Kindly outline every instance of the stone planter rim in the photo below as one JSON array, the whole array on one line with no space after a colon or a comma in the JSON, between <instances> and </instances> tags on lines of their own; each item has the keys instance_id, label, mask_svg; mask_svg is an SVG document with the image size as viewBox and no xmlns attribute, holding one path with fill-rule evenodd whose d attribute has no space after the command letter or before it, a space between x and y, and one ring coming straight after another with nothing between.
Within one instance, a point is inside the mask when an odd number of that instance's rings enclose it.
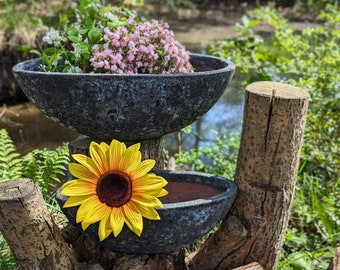
<instances>
[{"instance_id":1,"label":"stone planter rim","mask_svg":"<svg viewBox=\"0 0 340 270\"><path fill-rule=\"evenodd\" d=\"M207 205L211 203L211 201L213 201L217 202L222 200L226 198L227 194L234 193L234 189L236 193L236 185L230 185L229 189L222 192L214 196L207 198L203 198L185 201L173 203L163 203L164 208L160 208L156 210L159 211L163 211L169 209L180 208L191 207L198 204L202 205ZM186 173L190 173L192 175L196 175L199 177L207 177L212 176L212 174L200 172L191 171L187 171ZM181 174L185 173L182 171L162 171L165 172L170 173L175 175L177 174ZM157 174L163 170L154 170L153 172ZM220 179L224 179L226 178L215 176L215 177ZM231 180L225 179L229 181Z\"/></svg>"},{"instance_id":2,"label":"stone planter rim","mask_svg":"<svg viewBox=\"0 0 340 270\"><path fill-rule=\"evenodd\" d=\"M218 57L193 53L190 58L191 64L196 68L197 72L178 74L132 74L76 73L46 72L39 70L39 58L19 63L12 68L15 77L26 96L49 118L72 130L96 140L105 141L110 141L114 138L118 140L130 142L160 138L165 135L179 130L191 124L208 112L222 96L229 84L234 74L235 66L232 62Z\"/></svg>"},{"instance_id":3,"label":"stone planter rim","mask_svg":"<svg viewBox=\"0 0 340 270\"><path fill-rule=\"evenodd\" d=\"M28 73L33 72L37 74L46 74L58 76L84 76L84 74L88 76L99 77L106 77L110 76L123 77L152 77L156 75L163 77L183 77L187 76L192 73L165 74L140 74L142 73L134 74L120 74L102 73L73 73L51 72L47 72L40 70L32 70L22 69L29 63L36 63L34 62L40 63L42 62L41 58L36 58L24 61L16 64L12 67L13 72L19 72ZM209 75L217 73L226 72L226 71L235 70L235 64L229 60L214 56L210 55L205 55L197 53L191 53L190 56L203 58L207 58L214 59L220 61L224 61L228 63L226 67L214 70L207 71L203 71L195 72L201 74L199 75L205 74Z\"/></svg>"}]
</instances>

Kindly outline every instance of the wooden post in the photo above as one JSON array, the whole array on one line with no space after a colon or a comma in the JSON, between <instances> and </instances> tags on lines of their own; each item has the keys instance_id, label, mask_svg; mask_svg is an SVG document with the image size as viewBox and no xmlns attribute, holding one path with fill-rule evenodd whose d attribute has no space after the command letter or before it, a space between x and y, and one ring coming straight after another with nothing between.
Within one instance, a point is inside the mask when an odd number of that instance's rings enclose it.
<instances>
[{"instance_id":1,"label":"wooden post","mask_svg":"<svg viewBox=\"0 0 340 270\"><path fill-rule=\"evenodd\" d=\"M230 269L254 262L258 262L266 270L275 269L280 253L294 195L295 181L297 175L309 96L307 92L296 87L280 83L270 82L257 82L247 86L242 134L238 158L235 180L238 186L238 194L233 206L217 232L208 239L190 262L191 269Z\"/></svg>"},{"instance_id":2,"label":"wooden post","mask_svg":"<svg viewBox=\"0 0 340 270\"><path fill-rule=\"evenodd\" d=\"M338 247L336 251L336 253L329 266L327 270L339 270L340 268L340 247Z\"/></svg>"},{"instance_id":3,"label":"wooden post","mask_svg":"<svg viewBox=\"0 0 340 270\"><path fill-rule=\"evenodd\" d=\"M53 221L38 187L29 179L17 179L11 181L0 183L0 230L9 245L17 263L19 269L42 269L46 270L63 269L79 269L79 265L75 259L68 246L62 237L59 229Z\"/></svg>"}]
</instances>

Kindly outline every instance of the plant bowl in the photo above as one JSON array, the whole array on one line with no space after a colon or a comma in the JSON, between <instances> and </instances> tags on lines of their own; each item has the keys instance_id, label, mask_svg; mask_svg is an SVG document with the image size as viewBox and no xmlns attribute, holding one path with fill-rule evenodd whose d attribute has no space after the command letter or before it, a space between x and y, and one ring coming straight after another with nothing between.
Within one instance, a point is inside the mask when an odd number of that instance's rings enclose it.
<instances>
[{"instance_id":1,"label":"plant bowl","mask_svg":"<svg viewBox=\"0 0 340 270\"><path fill-rule=\"evenodd\" d=\"M143 74L127 75L109 74L45 72L40 69L41 59L35 59L19 63L13 67L13 73L19 85L30 100L48 117L74 130L95 140L109 141L113 138L124 141L138 141L159 138L166 134L179 130L195 121L206 113L218 100L222 96L234 73L235 66L232 62L216 57L197 54L191 54L190 61L196 72L184 74Z\"/></svg>"},{"instance_id":2,"label":"plant bowl","mask_svg":"<svg viewBox=\"0 0 340 270\"><path fill-rule=\"evenodd\" d=\"M140 237L137 236L124 225L122 232L115 238L112 234L102 242L99 241L98 234L98 223L90 225L84 232L88 236L101 245L113 251L132 253L166 253L174 251L193 243L198 240L211 230L228 212L236 196L237 191L237 187L235 183L229 180L209 174L196 172L178 171L153 171L158 175L162 176L170 183L165 187L169 192L168 196L162 199L164 208L157 209L161 219L157 221L153 221L143 218L143 231ZM76 224L76 212L78 207L61 208L71 223ZM60 195L60 189L57 192L57 199L62 207L67 197Z\"/></svg>"}]
</instances>

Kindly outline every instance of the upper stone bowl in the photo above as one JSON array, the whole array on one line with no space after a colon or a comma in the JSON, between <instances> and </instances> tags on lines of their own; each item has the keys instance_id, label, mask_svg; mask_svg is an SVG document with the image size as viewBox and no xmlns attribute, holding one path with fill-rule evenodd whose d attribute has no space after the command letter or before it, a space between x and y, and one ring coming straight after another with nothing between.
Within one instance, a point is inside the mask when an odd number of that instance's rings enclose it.
<instances>
[{"instance_id":1,"label":"upper stone bowl","mask_svg":"<svg viewBox=\"0 0 340 270\"><path fill-rule=\"evenodd\" d=\"M129 142L159 138L167 134L178 130L192 123L205 114L218 100L222 96L234 73L235 66L232 62L216 57L198 54L191 54L190 61L196 72L184 74L150 74L120 75L114 74L70 73L45 72L40 69L41 59L34 59L19 63L13 67L13 73L19 85L30 100L48 117L74 130L95 140L109 141L113 139Z\"/></svg>"}]
</instances>

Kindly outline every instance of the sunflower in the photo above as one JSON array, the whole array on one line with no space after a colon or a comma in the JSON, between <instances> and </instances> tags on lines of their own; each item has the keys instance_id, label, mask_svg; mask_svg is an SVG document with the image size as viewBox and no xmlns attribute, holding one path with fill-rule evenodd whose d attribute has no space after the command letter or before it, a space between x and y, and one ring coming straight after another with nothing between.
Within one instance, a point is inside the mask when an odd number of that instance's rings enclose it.
<instances>
[{"instance_id":1,"label":"sunflower","mask_svg":"<svg viewBox=\"0 0 340 270\"><path fill-rule=\"evenodd\" d=\"M89 148L90 157L80 154L75 154L71 156L79 163L69 163L69 172L77 179L71 180L62 185L61 190L61 194L69 197L63 207L72 207L80 205L77 211L76 218L77 223L81 222L81 225L84 230L93 223L99 222L98 236L101 242L112 233L117 237L122 230L125 222L129 229L139 236L141 235L143 228L143 217L152 220L158 220L161 218L155 208L163 208L161 201L157 197L165 196L168 192L163 188L167 183L166 179L149 172L155 166L155 160L149 159L141 161L140 143L137 143L127 148L125 144L116 140L112 140L111 144L91 142Z\"/></svg>"}]
</instances>

